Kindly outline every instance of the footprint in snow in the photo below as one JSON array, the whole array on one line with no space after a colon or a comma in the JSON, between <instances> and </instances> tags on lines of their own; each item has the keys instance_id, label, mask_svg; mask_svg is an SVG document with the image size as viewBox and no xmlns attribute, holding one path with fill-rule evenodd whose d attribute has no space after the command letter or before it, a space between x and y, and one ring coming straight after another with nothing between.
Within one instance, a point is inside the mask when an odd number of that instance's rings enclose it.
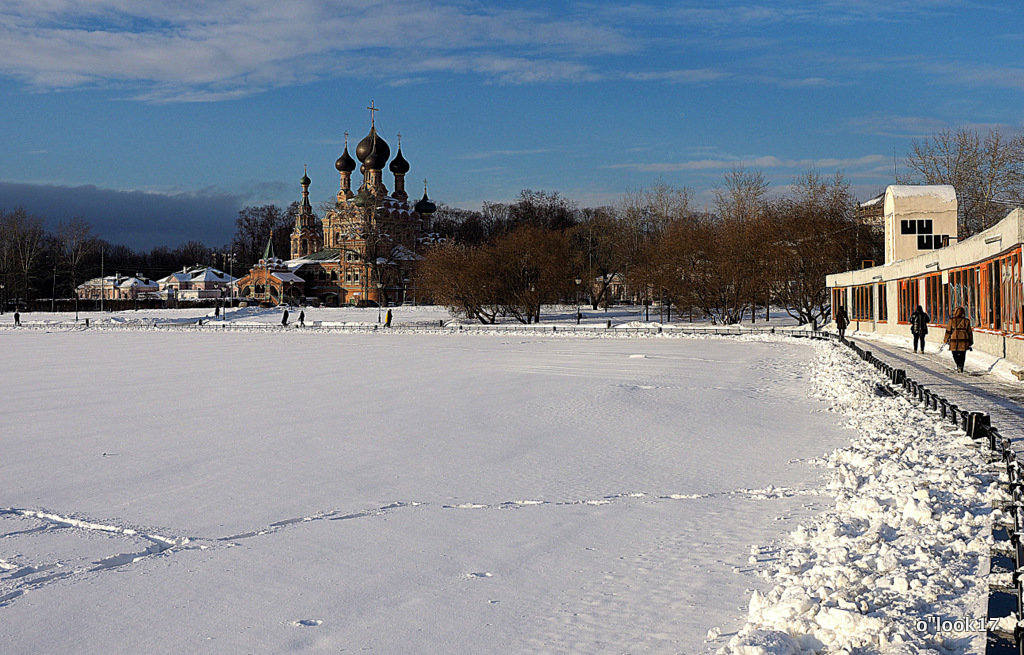
<instances>
[{"instance_id":1,"label":"footprint in snow","mask_svg":"<svg viewBox=\"0 0 1024 655\"><path fill-rule=\"evenodd\" d=\"M467 574L467 578L489 578L494 575L490 572L474 572Z\"/></svg>"},{"instance_id":2,"label":"footprint in snow","mask_svg":"<svg viewBox=\"0 0 1024 655\"><path fill-rule=\"evenodd\" d=\"M292 622L293 625L297 627L313 627L320 626L323 622L322 620L314 619L304 619L298 620Z\"/></svg>"}]
</instances>

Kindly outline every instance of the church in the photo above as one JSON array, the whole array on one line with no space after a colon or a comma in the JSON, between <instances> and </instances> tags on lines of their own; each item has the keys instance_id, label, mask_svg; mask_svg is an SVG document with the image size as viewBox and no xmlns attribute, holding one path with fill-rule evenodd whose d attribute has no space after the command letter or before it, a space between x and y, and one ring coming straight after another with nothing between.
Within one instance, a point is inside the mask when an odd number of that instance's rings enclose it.
<instances>
[{"instance_id":1,"label":"church","mask_svg":"<svg viewBox=\"0 0 1024 655\"><path fill-rule=\"evenodd\" d=\"M379 110L370 103L371 130L355 147L355 159L350 155L346 131L344 151L334 164L341 177L335 207L318 220L309 201L310 178L305 172L301 180L301 201L290 241L290 260L284 261L274 258L272 253L255 265L248 275L237 282L240 296L266 304L313 302L334 306L345 304L362 305L413 302L417 301L413 273L423 248L437 240L430 230L430 219L437 206L429 200L424 181L424 195L411 205L404 181L411 167L402 154L400 133L394 158L388 144L376 131L374 113ZM300 278L302 284L274 284L281 276L267 275L266 269L275 267ZM356 192L352 191L352 176L358 159L362 181ZM384 186L384 167L393 175L393 191Z\"/></svg>"}]
</instances>

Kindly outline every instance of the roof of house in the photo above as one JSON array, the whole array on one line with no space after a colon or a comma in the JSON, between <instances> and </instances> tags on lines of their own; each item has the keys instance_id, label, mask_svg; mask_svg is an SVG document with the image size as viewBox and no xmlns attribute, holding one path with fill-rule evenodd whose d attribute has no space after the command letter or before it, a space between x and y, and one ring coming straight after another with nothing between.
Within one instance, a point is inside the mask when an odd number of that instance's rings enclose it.
<instances>
[{"instance_id":1,"label":"roof of house","mask_svg":"<svg viewBox=\"0 0 1024 655\"><path fill-rule=\"evenodd\" d=\"M892 185L888 187L887 191L891 191L892 195L897 198L932 196L940 199L946 202L956 202L956 192L954 187L950 185Z\"/></svg>"},{"instance_id":2,"label":"roof of house","mask_svg":"<svg viewBox=\"0 0 1024 655\"><path fill-rule=\"evenodd\" d=\"M271 276L283 282L292 282L303 283L304 279L295 274L287 271L276 271L270 273Z\"/></svg>"}]
</instances>

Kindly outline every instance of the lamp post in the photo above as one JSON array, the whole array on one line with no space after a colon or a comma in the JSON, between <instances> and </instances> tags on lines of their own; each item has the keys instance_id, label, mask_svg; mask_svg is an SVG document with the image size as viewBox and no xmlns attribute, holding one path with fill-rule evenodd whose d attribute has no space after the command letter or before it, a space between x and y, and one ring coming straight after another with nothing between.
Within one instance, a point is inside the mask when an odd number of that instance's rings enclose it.
<instances>
[{"instance_id":1,"label":"lamp post","mask_svg":"<svg viewBox=\"0 0 1024 655\"><path fill-rule=\"evenodd\" d=\"M5 286L4 284L0 283L0 314L3 314L5 310L6 300L6 296L4 292Z\"/></svg>"},{"instance_id":2,"label":"lamp post","mask_svg":"<svg viewBox=\"0 0 1024 655\"><path fill-rule=\"evenodd\" d=\"M580 287L582 280L580 277L576 277L574 281L576 285L577 307L576 320L578 326L581 321L581 308L580 291Z\"/></svg>"},{"instance_id":3,"label":"lamp post","mask_svg":"<svg viewBox=\"0 0 1024 655\"><path fill-rule=\"evenodd\" d=\"M378 291L377 303L378 305L378 324L382 323L381 322L381 299L382 294L383 282L378 280L376 284Z\"/></svg>"}]
</instances>

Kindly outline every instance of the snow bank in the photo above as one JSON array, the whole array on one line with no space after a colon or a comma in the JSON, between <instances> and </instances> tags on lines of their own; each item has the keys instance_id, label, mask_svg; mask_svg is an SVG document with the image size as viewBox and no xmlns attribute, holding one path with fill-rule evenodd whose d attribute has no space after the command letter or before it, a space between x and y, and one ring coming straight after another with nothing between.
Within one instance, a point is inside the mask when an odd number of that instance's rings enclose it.
<instances>
[{"instance_id":1,"label":"snow bank","mask_svg":"<svg viewBox=\"0 0 1024 655\"><path fill-rule=\"evenodd\" d=\"M832 474L827 488L836 498L835 508L791 532L775 563L761 574L776 584L769 592L751 596L747 625L720 650L719 654L758 655L791 655L825 652L967 653L984 651L987 590L986 578L991 540L992 502L1002 495L983 451L976 450L965 435L917 409L904 399L875 396L873 372L843 348L819 347L812 378L819 395L845 416L859 435L849 447L838 450L824 459ZM976 631L944 632L935 629L946 620L956 620Z\"/></svg>"}]
</instances>

